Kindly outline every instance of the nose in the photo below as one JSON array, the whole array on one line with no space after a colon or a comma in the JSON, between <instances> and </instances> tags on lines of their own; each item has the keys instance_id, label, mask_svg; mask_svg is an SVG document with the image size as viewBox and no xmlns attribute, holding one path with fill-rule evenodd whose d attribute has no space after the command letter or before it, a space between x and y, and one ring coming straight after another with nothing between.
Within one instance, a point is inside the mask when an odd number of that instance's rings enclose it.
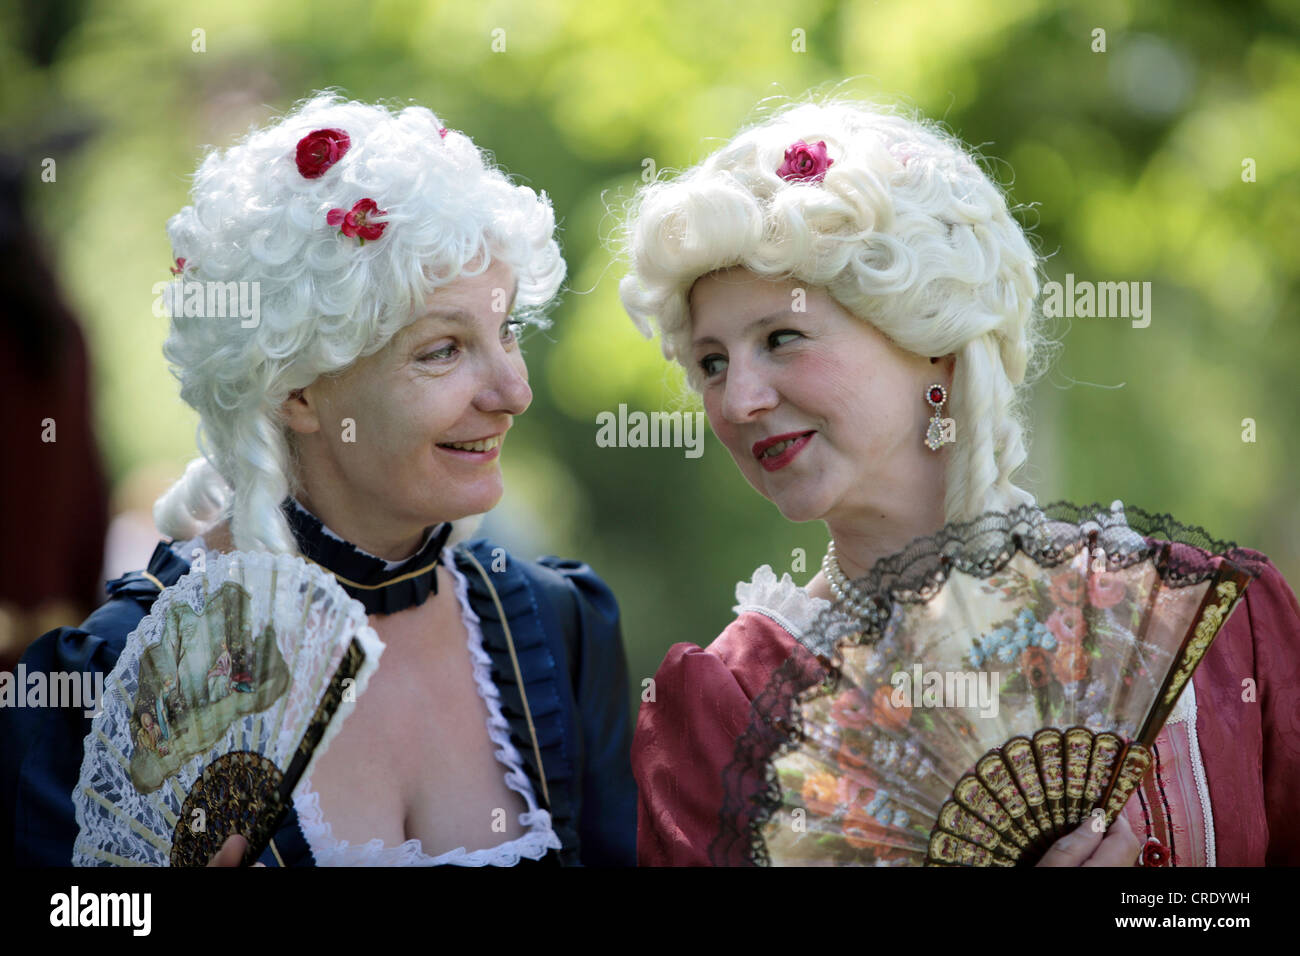
<instances>
[{"instance_id":1,"label":"nose","mask_svg":"<svg viewBox=\"0 0 1300 956\"><path fill-rule=\"evenodd\" d=\"M481 411L514 415L522 414L531 404L532 392L528 382L527 368L523 357L517 350L512 352L501 349L494 354L484 372L484 380L475 403Z\"/></svg>"},{"instance_id":2,"label":"nose","mask_svg":"<svg viewBox=\"0 0 1300 956\"><path fill-rule=\"evenodd\" d=\"M726 421L739 424L751 421L758 415L775 407L780 400L777 391L770 383L760 369L733 358L727 367L721 410Z\"/></svg>"}]
</instances>

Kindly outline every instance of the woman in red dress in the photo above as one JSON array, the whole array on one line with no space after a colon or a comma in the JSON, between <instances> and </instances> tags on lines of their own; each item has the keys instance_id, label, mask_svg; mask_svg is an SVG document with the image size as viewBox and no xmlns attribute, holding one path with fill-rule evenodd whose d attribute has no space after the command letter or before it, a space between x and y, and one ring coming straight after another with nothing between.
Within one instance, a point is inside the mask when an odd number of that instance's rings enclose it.
<instances>
[{"instance_id":1,"label":"woman in red dress","mask_svg":"<svg viewBox=\"0 0 1300 956\"><path fill-rule=\"evenodd\" d=\"M638 195L628 233L633 270L620 287L624 305L646 334L657 324L666 356L684 365L717 434L750 484L792 521L823 520L832 538L822 569L804 588L765 565L737 589L736 620L708 647L674 644L656 675L654 700L642 704L632 754L639 790L638 856L645 865L747 863L743 840L719 851L720 820L737 741L751 723L751 705L824 607L879 560L949 523L1035 502L1010 479L1027 458L1020 399L1048 356L1035 308L1038 261L996 187L953 139L923 123L858 103L798 104L747 130L676 180L651 184ZM1154 745L1154 767L1105 837L1084 826L1055 844L1045 865L1250 865L1300 863L1300 828L1294 812L1300 776L1300 608L1283 578L1263 556L1250 551L1261 572L1218 636ZM935 435L929 421L947 416L956 435Z\"/></svg>"}]
</instances>

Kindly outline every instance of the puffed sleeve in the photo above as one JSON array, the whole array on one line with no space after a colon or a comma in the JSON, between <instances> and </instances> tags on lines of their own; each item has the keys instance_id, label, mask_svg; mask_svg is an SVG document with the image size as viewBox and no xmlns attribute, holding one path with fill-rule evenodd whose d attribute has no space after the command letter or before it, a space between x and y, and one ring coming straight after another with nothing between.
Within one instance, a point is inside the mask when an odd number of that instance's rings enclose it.
<instances>
[{"instance_id":1,"label":"puffed sleeve","mask_svg":"<svg viewBox=\"0 0 1300 956\"><path fill-rule=\"evenodd\" d=\"M1269 562L1258 579L1247 588L1243 600L1254 643L1259 703L1262 709L1264 795L1269 835L1266 865L1300 865L1300 819L1296 812L1300 805L1300 719L1300 604L1280 572Z\"/></svg>"},{"instance_id":2,"label":"puffed sleeve","mask_svg":"<svg viewBox=\"0 0 1300 956\"><path fill-rule=\"evenodd\" d=\"M584 865L631 866L636 863L636 791L630 764L631 729L628 673L617 602L610 588L585 563L548 557L538 562L565 576L576 607L578 640L569 664L578 713L583 755L579 825L580 857Z\"/></svg>"},{"instance_id":3,"label":"puffed sleeve","mask_svg":"<svg viewBox=\"0 0 1300 956\"><path fill-rule=\"evenodd\" d=\"M735 741L747 725L751 701L723 659L689 642L672 645L654 678L654 699L641 702L632 752L632 763L638 789L638 862L646 866L710 866L709 848L718 831L718 815L723 802L723 772L734 751Z\"/></svg>"}]
</instances>

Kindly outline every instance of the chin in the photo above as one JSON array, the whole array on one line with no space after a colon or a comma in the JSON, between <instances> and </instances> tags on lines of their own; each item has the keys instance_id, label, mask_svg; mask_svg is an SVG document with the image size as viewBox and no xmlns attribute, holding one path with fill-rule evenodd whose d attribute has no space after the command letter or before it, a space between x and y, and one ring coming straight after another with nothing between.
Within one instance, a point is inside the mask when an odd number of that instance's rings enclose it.
<instances>
[{"instance_id":1,"label":"chin","mask_svg":"<svg viewBox=\"0 0 1300 956\"><path fill-rule=\"evenodd\" d=\"M794 523L802 523L820 519L824 513L823 509L809 506L807 502L774 502L785 519Z\"/></svg>"},{"instance_id":2,"label":"chin","mask_svg":"<svg viewBox=\"0 0 1300 956\"><path fill-rule=\"evenodd\" d=\"M458 501L451 507L445 507L437 521L448 521L455 522L471 516L484 514L492 510L502 500L500 495L462 499Z\"/></svg>"},{"instance_id":3,"label":"chin","mask_svg":"<svg viewBox=\"0 0 1300 956\"><path fill-rule=\"evenodd\" d=\"M801 494L795 489L789 489L775 497L764 494L777 508L785 519L792 522L799 523L820 519L827 510L820 501L813 500Z\"/></svg>"},{"instance_id":4,"label":"chin","mask_svg":"<svg viewBox=\"0 0 1300 956\"><path fill-rule=\"evenodd\" d=\"M453 496L439 495L425 500L423 509L425 525L445 522L454 522L473 515L483 514L493 509L500 501L503 496L503 488L499 480L476 487L458 489L459 493Z\"/></svg>"}]
</instances>

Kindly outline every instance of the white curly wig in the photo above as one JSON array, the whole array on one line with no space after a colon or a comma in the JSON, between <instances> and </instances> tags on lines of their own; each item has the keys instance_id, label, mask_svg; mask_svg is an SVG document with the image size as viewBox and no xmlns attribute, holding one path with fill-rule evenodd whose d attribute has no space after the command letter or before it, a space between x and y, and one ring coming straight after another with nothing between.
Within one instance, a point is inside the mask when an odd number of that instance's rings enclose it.
<instances>
[{"instance_id":1,"label":"white curly wig","mask_svg":"<svg viewBox=\"0 0 1300 956\"><path fill-rule=\"evenodd\" d=\"M790 278L823 288L853 315L867 321L903 349L925 356L957 355L948 413L958 423L946 473L945 520L969 520L983 512L1034 503L1034 497L1009 480L1027 458L1022 399L1030 364L1049 353L1036 308L1039 262L999 189L973 162L957 140L926 121L904 117L892 109L852 101L831 100L788 105L747 129L702 162L673 179L643 186L630 203L622 240L632 268L619 287L625 309L647 337L657 324L664 354L685 366L691 386L699 388L699 372L690 361L689 292L698 277L737 265L768 278ZM812 144L824 141L832 163L822 182L789 182L777 176L787 148L800 140Z\"/></svg>"},{"instance_id":2,"label":"white curly wig","mask_svg":"<svg viewBox=\"0 0 1300 956\"><path fill-rule=\"evenodd\" d=\"M495 260L509 264L517 281L516 317L540 324L566 273L548 197L511 182L465 134L446 130L431 110L413 105L396 111L324 92L304 101L272 126L252 132L227 151L210 150L195 173L191 201L166 224L175 256L184 259L182 281L258 282L261 321L248 329L239 319L188 317L175 307L164 352L181 386L181 398L199 412L198 457L154 506L154 519L162 534L190 538L228 517L235 548L293 553L298 549L280 509L284 498L298 489L291 444L279 411L289 394L382 349L412 318L429 293L459 277L479 274ZM347 151L318 178L305 178L296 164L296 145L308 132L341 129L351 139ZM380 237L362 244L326 222L331 208L351 209L362 197L375 200L388 226Z\"/></svg>"}]
</instances>

